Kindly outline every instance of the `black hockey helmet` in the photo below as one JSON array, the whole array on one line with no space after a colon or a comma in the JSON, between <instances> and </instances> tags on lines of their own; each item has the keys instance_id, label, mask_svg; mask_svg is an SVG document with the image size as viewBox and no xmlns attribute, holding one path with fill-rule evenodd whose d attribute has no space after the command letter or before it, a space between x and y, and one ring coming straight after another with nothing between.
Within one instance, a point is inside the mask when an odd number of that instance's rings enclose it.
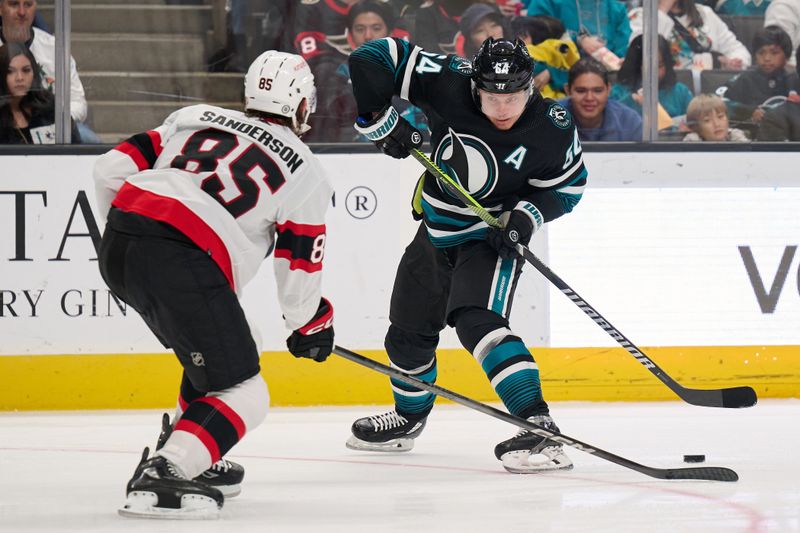
<instances>
[{"instance_id":1,"label":"black hockey helmet","mask_svg":"<svg viewBox=\"0 0 800 533\"><path fill-rule=\"evenodd\" d=\"M534 62L528 52L525 44L519 39L514 41L503 39L496 40L491 37L484 41L473 59L473 88L495 93L511 93L530 88L532 84Z\"/></svg>"}]
</instances>

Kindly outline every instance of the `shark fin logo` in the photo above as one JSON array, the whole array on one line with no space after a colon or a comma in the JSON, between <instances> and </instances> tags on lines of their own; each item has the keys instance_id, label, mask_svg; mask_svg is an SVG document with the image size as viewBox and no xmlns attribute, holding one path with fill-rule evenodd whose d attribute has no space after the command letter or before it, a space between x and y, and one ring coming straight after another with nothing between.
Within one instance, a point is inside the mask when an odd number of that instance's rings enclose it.
<instances>
[{"instance_id":1,"label":"shark fin logo","mask_svg":"<svg viewBox=\"0 0 800 533\"><path fill-rule=\"evenodd\" d=\"M493 153L485 143L477 137L464 134L458 134L450 128L448 133L439 144L434 155L434 161L451 177L455 180L476 199L488 196L493 190L497 182L498 170L498 165ZM442 188L443 192L452 196L447 189Z\"/></svg>"}]
</instances>

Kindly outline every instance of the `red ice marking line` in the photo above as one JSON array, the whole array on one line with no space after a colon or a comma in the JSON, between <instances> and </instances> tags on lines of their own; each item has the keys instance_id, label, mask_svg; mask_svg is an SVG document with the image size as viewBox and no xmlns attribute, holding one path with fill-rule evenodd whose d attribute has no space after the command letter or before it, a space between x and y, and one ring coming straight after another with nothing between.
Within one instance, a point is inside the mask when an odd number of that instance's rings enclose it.
<instances>
[{"instance_id":1,"label":"red ice marking line","mask_svg":"<svg viewBox=\"0 0 800 533\"><path fill-rule=\"evenodd\" d=\"M718 497L695 493L684 490L658 486L644 485L639 482L620 482L577 476L571 473L560 473L553 472L538 475L552 477L562 480L576 480L631 489L640 489L705 500L711 503L730 508L746 516L749 523L742 533L760 533L765 529L766 516L755 509L742 503L728 501ZM508 476L506 472L499 470L440 465L428 465L412 463L395 463L383 461L336 459L330 459L306 457L269 456L259 455L244 455L236 454L236 458L305 462L348 464L361 464L375 466L382 466L450 471L455 471ZM132 455L139 455L142 452L113 449L66 448L42 447L0 447L0 451L47 452L100 453Z\"/></svg>"}]
</instances>

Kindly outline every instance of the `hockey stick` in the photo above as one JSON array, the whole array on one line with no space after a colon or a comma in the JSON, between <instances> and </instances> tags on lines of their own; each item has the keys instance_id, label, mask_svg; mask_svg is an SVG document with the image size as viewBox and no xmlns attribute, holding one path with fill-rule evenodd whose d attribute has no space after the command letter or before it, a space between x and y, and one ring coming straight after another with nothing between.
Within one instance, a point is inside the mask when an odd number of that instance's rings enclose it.
<instances>
[{"instance_id":1,"label":"hockey stick","mask_svg":"<svg viewBox=\"0 0 800 533\"><path fill-rule=\"evenodd\" d=\"M584 452L657 479L675 480L684 479L734 482L738 480L738 475L734 470L724 467L705 467L671 468L663 469L646 466L598 448L563 434L548 430L519 417L507 413L434 384L429 383L339 346L334 346L333 353L341 357L399 380L407 384L450 400L503 421Z\"/></svg>"},{"instance_id":2,"label":"hockey stick","mask_svg":"<svg viewBox=\"0 0 800 533\"><path fill-rule=\"evenodd\" d=\"M525 245L517 244L518 253L566 296L638 361L677 395L689 404L708 407L741 408L755 405L757 398L755 391L749 386L707 390L687 388L679 384L620 332L594 308L574 291L571 287L540 260ZM438 179L441 184L491 227L502 228L502 224L479 204L462 186L448 175L420 150L414 148L410 153Z\"/></svg>"}]
</instances>

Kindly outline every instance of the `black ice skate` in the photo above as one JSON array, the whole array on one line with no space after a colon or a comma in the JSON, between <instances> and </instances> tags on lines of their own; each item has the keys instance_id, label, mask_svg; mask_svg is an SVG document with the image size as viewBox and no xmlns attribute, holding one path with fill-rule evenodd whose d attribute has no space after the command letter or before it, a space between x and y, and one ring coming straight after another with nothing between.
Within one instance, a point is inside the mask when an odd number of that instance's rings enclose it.
<instances>
[{"instance_id":1,"label":"black ice skate","mask_svg":"<svg viewBox=\"0 0 800 533\"><path fill-rule=\"evenodd\" d=\"M354 450L361 450L391 452L399 452L410 451L413 447L414 440L424 429L426 422L426 417L414 418L401 415L394 410L383 414L357 419L351 427L352 434L346 443L347 447Z\"/></svg>"},{"instance_id":2,"label":"black ice skate","mask_svg":"<svg viewBox=\"0 0 800 533\"><path fill-rule=\"evenodd\" d=\"M149 449L145 448L140 462L127 486L127 500L123 508L119 509L119 514L126 517L172 519L217 519L224 502L224 496L219 490L204 483L182 477L172 464L163 457L157 456L148 459Z\"/></svg>"},{"instance_id":3,"label":"black ice skate","mask_svg":"<svg viewBox=\"0 0 800 533\"><path fill-rule=\"evenodd\" d=\"M495 448L495 456L502 461L504 468L508 471L514 473L534 473L557 470L567 470L573 468L573 462L565 455L562 444L522 429L515 436L500 443ZM539 415L528 418L529 421L545 429L558 432L559 430L555 423L549 415Z\"/></svg>"},{"instance_id":4,"label":"black ice skate","mask_svg":"<svg viewBox=\"0 0 800 533\"><path fill-rule=\"evenodd\" d=\"M220 490L226 498L231 498L241 494L241 485L244 475L244 468L240 465L222 458L201 474L195 480L208 484ZM157 442L156 451L162 448L171 434L173 430L168 413L164 413L162 419L162 430Z\"/></svg>"}]
</instances>

